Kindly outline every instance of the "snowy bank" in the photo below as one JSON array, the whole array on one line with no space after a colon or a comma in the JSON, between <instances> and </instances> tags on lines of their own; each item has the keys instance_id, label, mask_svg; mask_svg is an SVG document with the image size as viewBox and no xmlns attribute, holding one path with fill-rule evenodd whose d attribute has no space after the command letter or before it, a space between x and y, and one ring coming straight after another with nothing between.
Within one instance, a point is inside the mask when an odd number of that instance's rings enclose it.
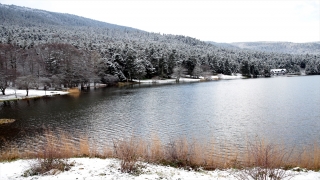
<instances>
[{"instance_id":1,"label":"snowy bank","mask_svg":"<svg viewBox=\"0 0 320 180\"><path fill-rule=\"evenodd\" d=\"M211 76L208 78L202 78L204 77L196 78L181 78L180 77L179 82L197 82L211 80L226 80L237 79L241 79L245 78L240 74L232 75L229 75L219 74L215 76ZM153 83L161 84L176 83L176 79L168 79L160 80L156 79L140 80L135 79L132 81L136 82L152 84Z\"/></svg>"},{"instance_id":2,"label":"snowy bank","mask_svg":"<svg viewBox=\"0 0 320 180\"><path fill-rule=\"evenodd\" d=\"M218 74L218 79L228 80L235 79L243 79L244 78L241 74L231 75Z\"/></svg>"},{"instance_id":3,"label":"snowy bank","mask_svg":"<svg viewBox=\"0 0 320 180\"><path fill-rule=\"evenodd\" d=\"M50 171L52 175L28 176L24 177L25 172L30 169L30 167L36 160L19 160L11 162L4 162L0 163L0 180L7 180L13 179L18 180L27 180L36 179L40 180L49 179L110 179L135 179L139 180L146 179L207 179L232 180L237 180L234 175L238 171L230 169L210 171L200 170L196 171L192 170L187 170L164 166L150 164L144 163L140 163L141 169L140 173L138 175L134 175L126 173L121 173L120 168L120 161L116 159L81 158L71 158L67 162L74 164L69 171L62 172L58 171ZM288 173L294 173L292 180L302 180L309 179L307 180L320 179L320 172L309 171L303 172L298 172L288 171Z\"/></svg>"},{"instance_id":4,"label":"snowy bank","mask_svg":"<svg viewBox=\"0 0 320 180\"><path fill-rule=\"evenodd\" d=\"M176 79L172 79L158 80L149 79L147 80L140 80L140 81L135 79L132 81L136 82L145 83L150 83L148 84L154 83L161 84L176 83ZM184 78L181 78L180 77L179 82L199 82L201 79Z\"/></svg>"},{"instance_id":5,"label":"snowy bank","mask_svg":"<svg viewBox=\"0 0 320 180\"><path fill-rule=\"evenodd\" d=\"M22 90L6 89L5 91L5 95L0 94L0 102L3 101L17 100L33 98L41 97L46 96L63 95L68 94L68 92L66 91L53 91L35 90L29 90L29 93L27 97L26 94L26 90Z\"/></svg>"}]
</instances>

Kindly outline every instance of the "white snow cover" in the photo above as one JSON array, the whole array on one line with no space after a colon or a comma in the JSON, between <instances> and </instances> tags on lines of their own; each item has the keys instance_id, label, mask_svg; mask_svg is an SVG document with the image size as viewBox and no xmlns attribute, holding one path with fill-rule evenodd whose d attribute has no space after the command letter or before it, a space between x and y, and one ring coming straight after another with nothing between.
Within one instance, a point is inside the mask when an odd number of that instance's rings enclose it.
<instances>
[{"instance_id":1,"label":"white snow cover","mask_svg":"<svg viewBox=\"0 0 320 180\"><path fill-rule=\"evenodd\" d=\"M0 163L0 180L28 180L35 179L42 180L61 179L65 180L74 179L72 180L81 179L91 180L110 179L134 179L138 180L153 179L202 179L237 180L234 176L235 170L230 169L224 170L206 171L202 170L200 171L186 170L163 166L144 163L139 163L142 167L140 175L133 175L126 173L121 173L120 168L120 161L116 159L81 158L72 158L68 160L69 163L74 162L75 165L68 171L55 173L55 175L47 175L23 177L24 172L29 169L31 164L35 162L35 160L19 160L11 162L4 162ZM320 172L309 171L305 172L290 172L296 174L291 180L307 180L320 179Z\"/></svg>"},{"instance_id":2,"label":"white snow cover","mask_svg":"<svg viewBox=\"0 0 320 180\"><path fill-rule=\"evenodd\" d=\"M240 79L244 78L241 74L229 75L219 74L216 76L211 76L210 79L213 80L217 80L221 79L225 80L236 79ZM138 80L134 79L133 81L143 83L160 83L158 84L165 83L176 83L176 79L157 80L150 80L152 79L144 80ZM203 77L199 77L198 79L188 78L181 78L180 77L179 82L197 82L202 81L200 80L205 78Z\"/></svg>"},{"instance_id":3,"label":"white snow cover","mask_svg":"<svg viewBox=\"0 0 320 180\"><path fill-rule=\"evenodd\" d=\"M2 95L2 93L0 93L0 101L7 100L17 100L21 99L30 98L46 96L61 95L68 94L68 92L64 91L53 91L35 90L29 90L29 93L27 97L26 94L26 90L16 90L16 91L13 89L6 89L5 92L6 95Z\"/></svg>"},{"instance_id":4,"label":"white snow cover","mask_svg":"<svg viewBox=\"0 0 320 180\"><path fill-rule=\"evenodd\" d=\"M135 79L132 81L136 82L145 83L151 83L149 84L154 83L164 84L169 83L176 83L176 79L172 79L160 80L150 80L152 79L144 80L140 80L140 81ZM180 78L179 81L180 82L198 82L201 80L199 79L184 78Z\"/></svg>"},{"instance_id":5,"label":"white snow cover","mask_svg":"<svg viewBox=\"0 0 320 180\"><path fill-rule=\"evenodd\" d=\"M218 74L218 79L230 80L233 79L240 79L244 78L241 74L231 75Z\"/></svg>"}]
</instances>

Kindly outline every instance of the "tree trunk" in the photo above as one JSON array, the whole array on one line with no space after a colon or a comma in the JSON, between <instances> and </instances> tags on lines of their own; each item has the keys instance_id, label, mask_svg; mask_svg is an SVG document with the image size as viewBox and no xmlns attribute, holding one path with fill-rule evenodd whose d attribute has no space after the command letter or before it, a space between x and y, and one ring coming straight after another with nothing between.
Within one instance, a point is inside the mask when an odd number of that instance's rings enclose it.
<instances>
[{"instance_id":1,"label":"tree trunk","mask_svg":"<svg viewBox=\"0 0 320 180\"><path fill-rule=\"evenodd\" d=\"M5 95L5 88L3 88L2 90L1 88L2 95Z\"/></svg>"}]
</instances>

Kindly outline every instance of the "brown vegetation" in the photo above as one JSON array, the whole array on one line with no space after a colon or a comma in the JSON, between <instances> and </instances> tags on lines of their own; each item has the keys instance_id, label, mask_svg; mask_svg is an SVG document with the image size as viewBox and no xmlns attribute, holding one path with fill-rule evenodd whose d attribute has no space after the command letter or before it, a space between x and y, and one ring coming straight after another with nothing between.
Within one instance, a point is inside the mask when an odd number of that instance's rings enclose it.
<instances>
[{"instance_id":1,"label":"brown vegetation","mask_svg":"<svg viewBox=\"0 0 320 180\"><path fill-rule=\"evenodd\" d=\"M55 169L67 169L68 165L65 160L72 157L82 157L117 158L121 160L121 172L136 173L140 168L137 164L138 161L168 165L175 167L189 168L196 169L201 168L209 170L231 168L242 169L243 177L248 175L254 178L258 176L273 176L276 178L284 176L283 170L289 169L296 167L318 170L320 169L320 150L319 145L315 142L313 146L305 147L301 150L293 148L288 148L261 140L254 140L248 143L245 153L234 147L224 144L212 143L202 144L194 140L188 140L185 138L180 138L173 140L166 144L162 143L159 137L154 136L148 141L141 138L133 137L122 140L114 140L113 145L106 146L102 147L94 142L90 141L87 135L79 135L79 141L71 140L75 138L66 133L61 131L56 134L51 131L46 131L44 137L38 137L44 139L43 144L39 147L28 147L21 150L15 146L6 146L7 148L2 149L0 153L0 161L8 161L20 158L33 158L38 159L40 166L38 172L42 173L55 166ZM240 173L239 177L242 177Z\"/></svg>"},{"instance_id":2,"label":"brown vegetation","mask_svg":"<svg viewBox=\"0 0 320 180\"><path fill-rule=\"evenodd\" d=\"M11 123L15 122L15 119L0 119L0 125L3 124Z\"/></svg>"},{"instance_id":3,"label":"brown vegetation","mask_svg":"<svg viewBox=\"0 0 320 180\"><path fill-rule=\"evenodd\" d=\"M69 94L67 94L75 98L79 97L81 92L79 88L69 88L68 90Z\"/></svg>"}]
</instances>

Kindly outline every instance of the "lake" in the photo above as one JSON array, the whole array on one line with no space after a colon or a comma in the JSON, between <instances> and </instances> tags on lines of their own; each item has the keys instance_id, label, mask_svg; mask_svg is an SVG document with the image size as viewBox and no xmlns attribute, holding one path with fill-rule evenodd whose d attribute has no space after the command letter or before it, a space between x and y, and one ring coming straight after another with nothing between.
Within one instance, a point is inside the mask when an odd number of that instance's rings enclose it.
<instances>
[{"instance_id":1,"label":"lake","mask_svg":"<svg viewBox=\"0 0 320 180\"><path fill-rule=\"evenodd\" d=\"M212 81L208 82L159 85L137 85L128 87L99 89L83 92L78 96L60 96L7 103L0 102L0 118L12 118L17 120L13 123L0 126L0 139L6 139L7 143L16 142L22 144L33 138L35 134L41 133L43 128L58 129L73 134L82 133L97 142L109 142L115 139L124 138L132 136L139 136L147 139L154 135L158 136L165 142L181 137L205 142L214 139L221 142L225 141L238 146L244 145L248 139L257 137L290 145L308 145L320 140L320 76L298 76L296 77L281 77Z\"/></svg>"}]
</instances>

